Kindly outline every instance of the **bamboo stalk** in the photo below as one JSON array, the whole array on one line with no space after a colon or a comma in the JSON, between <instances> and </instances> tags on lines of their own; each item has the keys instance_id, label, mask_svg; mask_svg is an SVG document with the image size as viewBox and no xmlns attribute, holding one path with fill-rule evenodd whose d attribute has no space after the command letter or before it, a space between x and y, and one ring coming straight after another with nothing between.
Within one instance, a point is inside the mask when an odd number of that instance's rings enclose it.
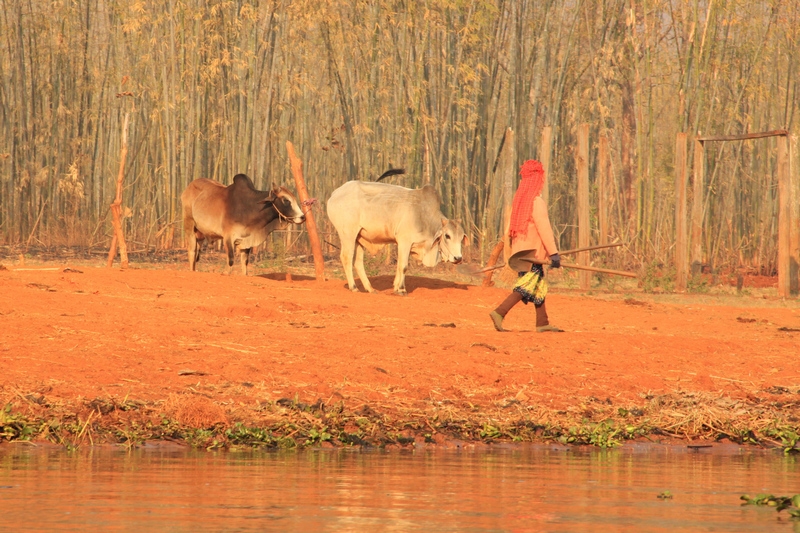
<instances>
[{"instance_id":1,"label":"bamboo stalk","mask_svg":"<svg viewBox=\"0 0 800 533\"><path fill-rule=\"evenodd\" d=\"M597 198L598 204L597 211L598 215L599 241L600 245L604 245L608 243L609 236L608 213L609 184L610 172L609 161L608 138L604 133L600 137L598 149L598 157Z\"/></svg>"},{"instance_id":2,"label":"bamboo stalk","mask_svg":"<svg viewBox=\"0 0 800 533\"><path fill-rule=\"evenodd\" d=\"M589 246L590 223L589 216L589 124L581 124L578 129L578 146L576 158L576 163L578 180L577 187L578 233L578 247L582 249ZM589 290L592 276L583 268L579 278L579 287L583 290ZM588 266L589 252L580 252L577 259L580 266Z\"/></svg>"},{"instance_id":3,"label":"bamboo stalk","mask_svg":"<svg viewBox=\"0 0 800 533\"><path fill-rule=\"evenodd\" d=\"M797 295L800 290L800 162L798 161L800 154L797 135L791 135L789 138L789 151L788 155L789 163L790 197L790 254L791 258L790 273L790 290L792 295Z\"/></svg>"},{"instance_id":4,"label":"bamboo stalk","mask_svg":"<svg viewBox=\"0 0 800 533\"><path fill-rule=\"evenodd\" d=\"M506 263L510 255L510 249L509 230L513 200L513 186L516 170L515 166L516 157L514 140L515 138L514 131L509 127L506 131L506 148L502 157L502 161L500 173L502 177L503 197L503 241L504 245L503 252Z\"/></svg>"},{"instance_id":5,"label":"bamboo stalk","mask_svg":"<svg viewBox=\"0 0 800 533\"><path fill-rule=\"evenodd\" d=\"M778 214L778 296L785 298L791 295L792 282L791 275L791 238L792 208L790 204L791 196L791 186L789 168L788 135L781 135L778 139L778 199L779 203Z\"/></svg>"},{"instance_id":6,"label":"bamboo stalk","mask_svg":"<svg viewBox=\"0 0 800 533\"><path fill-rule=\"evenodd\" d=\"M679 291L686 291L688 282L687 237L687 134L682 132L677 134L676 140L675 157L675 248L676 288Z\"/></svg>"},{"instance_id":7,"label":"bamboo stalk","mask_svg":"<svg viewBox=\"0 0 800 533\"><path fill-rule=\"evenodd\" d=\"M552 135L553 131L551 126L545 126L542 130L540 149L540 157L544 172L544 184L542 192L542 197L546 204L548 203L551 186L551 174L552 142Z\"/></svg>"}]
</instances>

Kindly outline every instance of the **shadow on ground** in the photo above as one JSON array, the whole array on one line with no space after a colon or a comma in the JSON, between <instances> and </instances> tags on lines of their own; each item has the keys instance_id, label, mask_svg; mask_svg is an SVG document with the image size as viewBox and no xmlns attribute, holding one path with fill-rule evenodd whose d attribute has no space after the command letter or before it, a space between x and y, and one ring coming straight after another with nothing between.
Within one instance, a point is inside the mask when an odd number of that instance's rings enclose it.
<instances>
[{"instance_id":1,"label":"shadow on ground","mask_svg":"<svg viewBox=\"0 0 800 533\"><path fill-rule=\"evenodd\" d=\"M469 285L446 280L414 276L406 276L405 281L406 288L408 295L418 288L435 290L452 288L462 290L468 290ZM394 281L394 275L380 275L368 278L374 289L381 292L386 291L392 292ZM356 278L356 284L360 292L364 292L363 284ZM347 289L347 285L345 281L343 288ZM300 278L293 276L293 280Z\"/></svg>"}]
</instances>

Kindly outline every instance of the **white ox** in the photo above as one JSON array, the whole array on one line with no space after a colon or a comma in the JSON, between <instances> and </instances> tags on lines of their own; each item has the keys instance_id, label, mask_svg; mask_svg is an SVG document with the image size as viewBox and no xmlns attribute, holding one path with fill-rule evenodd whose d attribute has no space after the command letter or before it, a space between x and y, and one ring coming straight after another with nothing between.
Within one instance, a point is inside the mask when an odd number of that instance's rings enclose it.
<instances>
[{"instance_id":1,"label":"white ox","mask_svg":"<svg viewBox=\"0 0 800 533\"><path fill-rule=\"evenodd\" d=\"M376 182L349 181L334 191L326 204L328 216L339 234L341 245L341 258L350 290L357 291L353 275L354 265L366 291L375 292L368 279L363 264L364 248L372 255L389 243L398 243L397 267L394 282L394 292L405 296L405 275L410 255L420 259L425 266L434 267L442 260L458 264L462 259L462 246L468 244L465 232L456 221L449 220L441 213L439 195L432 186L427 185L420 189L412 189Z\"/></svg>"}]
</instances>

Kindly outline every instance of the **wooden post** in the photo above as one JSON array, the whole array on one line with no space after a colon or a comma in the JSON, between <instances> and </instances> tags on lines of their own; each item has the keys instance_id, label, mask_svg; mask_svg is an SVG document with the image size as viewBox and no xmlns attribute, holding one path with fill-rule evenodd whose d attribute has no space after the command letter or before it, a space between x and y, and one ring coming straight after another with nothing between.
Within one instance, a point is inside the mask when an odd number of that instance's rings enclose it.
<instances>
[{"instance_id":1,"label":"wooden post","mask_svg":"<svg viewBox=\"0 0 800 533\"><path fill-rule=\"evenodd\" d=\"M589 246L590 234L589 187L589 124L581 124L578 128L578 147L576 163L578 182L577 198L578 220L578 248L584 248ZM591 281L591 275L589 271L582 270L579 274L579 287L583 290L589 290ZM576 255L579 266L589 266L589 252L582 252Z\"/></svg>"},{"instance_id":2,"label":"wooden post","mask_svg":"<svg viewBox=\"0 0 800 533\"><path fill-rule=\"evenodd\" d=\"M599 244L602 245L608 244L609 233L608 220L608 196L610 177L610 172L608 144L608 138L604 133L599 138L597 179L598 187L598 215L599 237Z\"/></svg>"},{"instance_id":3,"label":"wooden post","mask_svg":"<svg viewBox=\"0 0 800 533\"><path fill-rule=\"evenodd\" d=\"M500 240L495 246L492 251L488 262L486 266L491 267L495 266L498 260L500 255L504 249L504 242ZM487 270L483 281L482 286L487 287L493 286L492 276L495 270Z\"/></svg>"},{"instance_id":4,"label":"wooden post","mask_svg":"<svg viewBox=\"0 0 800 533\"><path fill-rule=\"evenodd\" d=\"M789 136L789 177L791 184L790 209L791 211L791 230L790 235L791 247L791 259L792 263L790 268L791 286L790 288L793 295L800 293L800 159L797 134Z\"/></svg>"},{"instance_id":5,"label":"wooden post","mask_svg":"<svg viewBox=\"0 0 800 533\"><path fill-rule=\"evenodd\" d=\"M704 190L705 178L705 163L704 142L699 140L695 140L694 147L693 188L691 220L691 252L690 257L692 265L698 264L702 264L703 260L702 251L702 235Z\"/></svg>"},{"instance_id":6,"label":"wooden post","mask_svg":"<svg viewBox=\"0 0 800 533\"><path fill-rule=\"evenodd\" d=\"M514 131L509 127L506 132L504 146L501 163L501 174L503 181L503 245L504 259L507 265L510 254L509 228L513 201L515 176L517 171L514 135Z\"/></svg>"},{"instance_id":7,"label":"wooden post","mask_svg":"<svg viewBox=\"0 0 800 533\"><path fill-rule=\"evenodd\" d=\"M675 184L675 247L676 291L686 291L688 283L687 233L687 133L681 132L676 135L675 164L676 179Z\"/></svg>"},{"instance_id":8,"label":"wooden post","mask_svg":"<svg viewBox=\"0 0 800 533\"><path fill-rule=\"evenodd\" d=\"M552 149L552 126L545 126L542 131L542 134L540 148L540 161L543 167L544 173L544 185L541 195L546 205L549 205L549 185L551 176L550 173Z\"/></svg>"},{"instance_id":9,"label":"wooden post","mask_svg":"<svg viewBox=\"0 0 800 533\"><path fill-rule=\"evenodd\" d=\"M287 140L286 145L296 186L301 207L307 207L305 225L308 233L315 265L315 277L318 282L324 281L324 260L319 237L312 208L312 202L310 202L302 171L302 161L297 157L292 143Z\"/></svg>"},{"instance_id":10,"label":"wooden post","mask_svg":"<svg viewBox=\"0 0 800 533\"><path fill-rule=\"evenodd\" d=\"M114 233L107 259L107 267L112 267L117 248L119 246L121 265L123 269L128 267L128 262L127 249L121 224L121 216L122 194L124 175L124 171L127 154L127 132L129 120L129 113L126 112L123 123L121 139L120 162L116 185L116 196L114 201L110 206L112 214L112 222Z\"/></svg>"},{"instance_id":11,"label":"wooden post","mask_svg":"<svg viewBox=\"0 0 800 533\"><path fill-rule=\"evenodd\" d=\"M788 139L788 135L781 135L777 137L778 158L777 165L779 205L778 222L778 296L785 298L791 296L791 224L792 220L791 197L791 189Z\"/></svg>"}]
</instances>

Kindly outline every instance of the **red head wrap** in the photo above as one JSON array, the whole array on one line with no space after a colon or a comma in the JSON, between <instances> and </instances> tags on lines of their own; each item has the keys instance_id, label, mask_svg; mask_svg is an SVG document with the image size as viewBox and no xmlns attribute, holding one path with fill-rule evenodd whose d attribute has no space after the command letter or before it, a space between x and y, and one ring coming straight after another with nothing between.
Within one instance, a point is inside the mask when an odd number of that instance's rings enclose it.
<instances>
[{"instance_id":1,"label":"red head wrap","mask_svg":"<svg viewBox=\"0 0 800 533\"><path fill-rule=\"evenodd\" d=\"M541 194L544 183L544 170L540 162L536 160L527 160L522 166L520 171L521 179L517 190L514 197L509 230L509 235L512 240L517 236L522 236L526 235L529 222L532 216L533 204L534 199Z\"/></svg>"}]
</instances>

